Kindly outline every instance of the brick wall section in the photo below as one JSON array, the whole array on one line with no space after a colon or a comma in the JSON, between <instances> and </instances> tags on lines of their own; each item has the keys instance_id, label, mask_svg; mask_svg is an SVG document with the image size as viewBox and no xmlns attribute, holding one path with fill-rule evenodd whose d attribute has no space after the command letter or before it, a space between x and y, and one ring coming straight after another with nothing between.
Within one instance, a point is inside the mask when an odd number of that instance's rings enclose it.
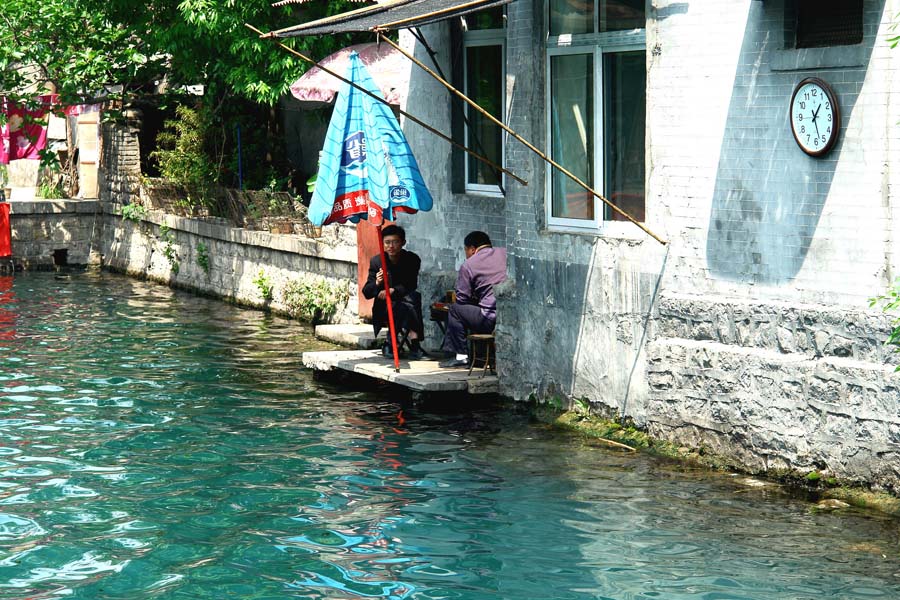
<instances>
[{"instance_id":1,"label":"brick wall section","mask_svg":"<svg viewBox=\"0 0 900 600\"><path fill-rule=\"evenodd\" d=\"M122 125L111 123L104 123L101 129L103 155L99 172L99 189L100 199L106 202L113 202L128 204L139 197L141 171L140 158L139 129L133 124Z\"/></svg>"},{"instance_id":2,"label":"brick wall section","mask_svg":"<svg viewBox=\"0 0 900 600\"><path fill-rule=\"evenodd\" d=\"M900 55L884 42L896 7L881 0L865 0L865 42L859 47L785 51L784 34L785 9L782 1L687 2L679 12L661 1L648 28L648 47L651 51L648 80L649 210L673 243L671 269L673 287L760 298L865 306L867 297L885 286L896 270L896 222L892 217L897 201L889 183L896 180L898 129L896 108L890 100ZM833 151L821 160L805 156L793 140L786 111L793 87L806 76L820 76L830 83L838 93L844 118L840 141Z\"/></svg>"},{"instance_id":3,"label":"brick wall section","mask_svg":"<svg viewBox=\"0 0 900 600\"><path fill-rule=\"evenodd\" d=\"M100 203L95 200L45 200L24 202L18 201L10 203L10 220L14 263L28 269L40 269L54 266L54 250L67 250L67 264L84 265L97 260L94 250L103 222Z\"/></svg>"}]
</instances>

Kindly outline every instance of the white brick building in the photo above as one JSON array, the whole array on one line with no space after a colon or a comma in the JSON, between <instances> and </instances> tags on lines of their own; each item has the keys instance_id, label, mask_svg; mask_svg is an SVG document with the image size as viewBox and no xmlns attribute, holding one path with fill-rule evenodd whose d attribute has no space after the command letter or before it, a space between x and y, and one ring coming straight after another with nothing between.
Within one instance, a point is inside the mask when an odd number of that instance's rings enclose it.
<instances>
[{"instance_id":1,"label":"white brick building","mask_svg":"<svg viewBox=\"0 0 900 600\"><path fill-rule=\"evenodd\" d=\"M751 469L823 470L900 491L900 378L892 372L896 360L883 345L889 321L866 302L900 274L900 101L900 49L889 48L890 26L900 11L898 0L593 0L516 0L505 7L506 19L471 21L465 33L452 22L427 27L424 32L453 79L522 135L645 223L669 244L661 245L630 223L616 219L597 201L549 171L544 162L518 142L474 118L482 149L529 182L525 187L507 178L499 188L495 176L413 126L405 127L436 201L434 210L407 221L411 248L423 257L423 271L451 272L461 259L461 240L468 231L481 228L509 250L512 284L502 293L497 337L502 390L512 397L577 396L632 420L658 436L731 455ZM789 105L796 86L807 77L819 77L834 89L842 117L837 142L828 154L815 158L802 152L792 133ZM415 71L407 110L472 141L445 91L423 73ZM403 39L423 58L426 51L410 36Z\"/></svg>"}]
</instances>

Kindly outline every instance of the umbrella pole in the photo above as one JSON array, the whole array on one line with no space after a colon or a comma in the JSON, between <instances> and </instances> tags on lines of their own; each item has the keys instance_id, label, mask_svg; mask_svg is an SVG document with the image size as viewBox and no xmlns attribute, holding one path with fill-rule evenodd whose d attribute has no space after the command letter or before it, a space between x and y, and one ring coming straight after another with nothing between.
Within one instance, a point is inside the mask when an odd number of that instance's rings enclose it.
<instances>
[{"instance_id":1,"label":"umbrella pole","mask_svg":"<svg viewBox=\"0 0 900 600\"><path fill-rule=\"evenodd\" d=\"M389 332L393 354L395 372L399 372L399 356L398 352L395 325L393 316L392 301L390 293L390 288L386 256L384 250L382 230L380 226L377 226L379 250L382 264L383 281L385 289L385 297L388 316Z\"/></svg>"}]
</instances>

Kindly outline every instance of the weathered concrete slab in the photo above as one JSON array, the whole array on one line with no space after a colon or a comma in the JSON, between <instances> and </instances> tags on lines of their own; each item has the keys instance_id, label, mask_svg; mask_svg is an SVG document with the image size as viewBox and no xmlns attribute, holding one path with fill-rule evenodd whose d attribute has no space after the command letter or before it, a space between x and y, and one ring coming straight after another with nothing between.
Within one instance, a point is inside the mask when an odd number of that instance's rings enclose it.
<instances>
[{"instance_id":1,"label":"weathered concrete slab","mask_svg":"<svg viewBox=\"0 0 900 600\"><path fill-rule=\"evenodd\" d=\"M315 331L315 336L319 339L331 342L340 345L353 348L364 349L379 348L384 338L384 331L377 339L374 335L372 325L368 324L329 324L316 326Z\"/></svg>"},{"instance_id":2,"label":"weathered concrete slab","mask_svg":"<svg viewBox=\"0 0 900 600\"><path fill-rule=\"evenodd\" d=\"M302 355L304 366L319 371L343 370L398 384L417 392L429 393L444 392L465 392L471 394L492 394L499 391L498 380L495 375L488 374L483 377L481 371L476 368L470 377L467 368L440 368L436 360L424 360L416 361L400 360L400 373L395 372L392 360L382 357L378 350L350 350L346 351L307 352Z\"/></svg>"}]
</instances>

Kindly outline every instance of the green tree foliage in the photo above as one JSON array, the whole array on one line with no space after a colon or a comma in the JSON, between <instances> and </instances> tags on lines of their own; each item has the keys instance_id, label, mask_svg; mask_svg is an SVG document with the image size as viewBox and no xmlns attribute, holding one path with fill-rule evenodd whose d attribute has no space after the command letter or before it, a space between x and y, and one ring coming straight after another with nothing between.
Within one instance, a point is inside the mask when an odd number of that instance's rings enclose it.
<instances>
[{"instance_id":1,"label":"green tree foliage","mask_svg":"<svg viewBox=\"0 0 900 600\"><path fill-rule=\"evenodd\" d=\"M154 92L161 81L172 91L187 85L204 85L206 101L214 106L231 94L259 103L273 104L309 66L268 40L261 40L243 25L247 22L265 32L345 11L355 6L344 0L333 0L272 8L270 0L94 0L4 0L0 16L0 90L10 97L25 98L52 82L65 102L91 101L100 98L130 96ZM318 59L352 41L346 35L288 39L285 43Z\"/></svg>"},{"instance_id":2,"label":"green tree foliage","mask_svg":"<svg viewBox=\"0 0 900 600\"><path fill-rule=\"evenodd\" d=\"M207 203L209 196L209 189L216 180L217 174L216 166L209 157L204 144L208 138L209 118L205 110L191 108L185 105L179 105L176 110L177 118L166 123L167 129L158 136L159 149L150 154L158 161L162 176L170 181L184 186L189 194L188 202L197 205Z\"/></svg>"}]
</instances>

